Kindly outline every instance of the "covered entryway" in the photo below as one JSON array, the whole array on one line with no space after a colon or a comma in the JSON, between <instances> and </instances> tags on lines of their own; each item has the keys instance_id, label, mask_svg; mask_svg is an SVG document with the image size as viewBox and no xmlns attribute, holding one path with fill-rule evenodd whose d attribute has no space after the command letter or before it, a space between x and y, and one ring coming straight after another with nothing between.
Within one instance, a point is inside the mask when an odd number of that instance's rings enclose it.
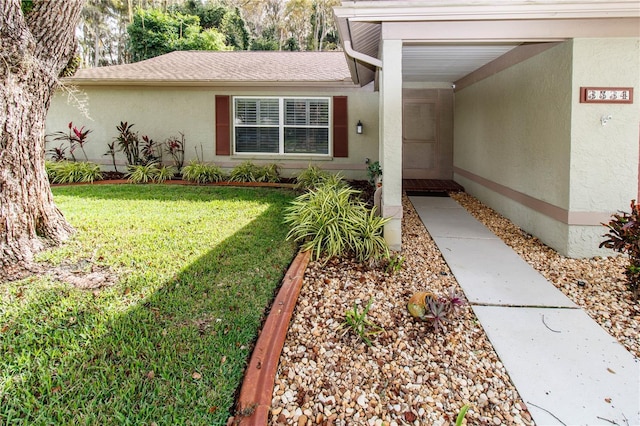
<instances>
[{"instance_id":1,"label":"covered entryway","mask_svg":"<svg viewBox=\"0 0 640 426\"><path fill-rule=\"evenodd\" d=\"M581 101L581 89L600 88L639 93L640 6L636 0L605 1L589 0L460 2L438 1L345 1L334 11L353 80L362 85L372 84L379 93L379 159L384 172L382 215L390 219L385 228L385 238L393 250L401 249L402 191L405 179L448 175L450 149L443 139L438 97L428 90L453 90L453 179L465 186L466 190L563 254L576 257L595 255L602 231L600 223L638 194L638 103L589 103ZM615 159L624 159L624 167L612 163L610 152L616 152ZM616 117L615 123L601 117Z\"/></svg>"}]
</instances>

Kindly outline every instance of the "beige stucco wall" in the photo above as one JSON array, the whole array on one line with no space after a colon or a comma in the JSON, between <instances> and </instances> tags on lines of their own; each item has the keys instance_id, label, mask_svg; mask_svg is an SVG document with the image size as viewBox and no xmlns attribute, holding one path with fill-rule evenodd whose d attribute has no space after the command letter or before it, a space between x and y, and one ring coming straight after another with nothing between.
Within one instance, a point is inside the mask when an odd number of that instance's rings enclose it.
<instances>
[{"instance_id":1,"label":"beige stucco wall","mask_svg":"<svg viewBox=\"0 0 640 426\"><path fill-rule=\"evenodd\" d=\"M366 179L365 158L378 161L378 95L372 87L342 90L285 88L273 90L256 88L251 90L241 88L185 87L121 86L82 86L80 95L75 97L83 100L90 118L85 117L79 107L62 91L54 95L47 119L47 134L66 129L70 120L78 127L83 126L92 130L86 148L89 159L108 168L111 164L111 157L102 155L107 151L107 146L117 135L116 126L122 121L136 124L133 129L159 142L182 131L187 141L185 155L188 161L196 158L195 148L202 149L205 161L213 162L227 169L246 160L251 160L258 164L275 163L281 165L283 176L292 176L313 161L326 170L341 171L348 178ZM244 155L219 157L215 155L215 98L217 94L236 96L348 96L348 109L350 128L348 158L324 158L309 156L266 156ZM364 134L357 136L355 128L359 119L364 125ZM125 170L124 155L118 154L120 172ZM58 146L58 142L50 142L47 147ZM76 156L79 160L83 156L76 151Z\"/></svg>"},{"instance_id":2,"label":"beige stucco wall","mask_svg":"<svg viewBox=\"0 0 640 426\"><path fill-rule=\"evenodd\" d=\"M580 86L633 86L638 93L639 65L638 39L580 39L566 42L457 92L455 101L454 166L460 171L454 176L467 190L561 253L573 257L583 257L612 253L597 248L604 229L598 224L617 209L625 209L638 190L638 100L632 105L592 105L579 103ZM600 118L604 113L614 116L607 126L601 126Z\"/></svg>"},{"instance_id":3,"label":"beige stucco wall","mask_svg":"<svg viewBox=\"0 0 640 426\"><path fill-rule=\"evenodd\" d=\"M571 164L570 171L571 176L570 211L600 213L604 221L616 210L629 210L629 201L638 197L638 167L640 112L640 38L619 39L574 39L573 44L573 68ZM594 104L580 103L579 88L590 86L615 87L634 87L634 104ZM569 256L580 256L592 254L583 248L597 246L602 240L603 228L599 226L571 226L569 230ZM611 115L611 121L602 126L601 117Z\"/></svg>"},{"instance_id":4,"label":"beige stucco wall","mask_svg":"<svg viewBox=\"0 0 640 426\"><path fill-rule=\"evenodd\" d=\"M455 93L454 136L454 166L519 192L566 209L569 204L569 173L571 121L571 43L564 43ZM566 232L560 224L480 184L456 174L455 179L471 193L517 223L522 228L540 237L548 244L562 250L566 239Z\"/></svg>"}]
</instances>

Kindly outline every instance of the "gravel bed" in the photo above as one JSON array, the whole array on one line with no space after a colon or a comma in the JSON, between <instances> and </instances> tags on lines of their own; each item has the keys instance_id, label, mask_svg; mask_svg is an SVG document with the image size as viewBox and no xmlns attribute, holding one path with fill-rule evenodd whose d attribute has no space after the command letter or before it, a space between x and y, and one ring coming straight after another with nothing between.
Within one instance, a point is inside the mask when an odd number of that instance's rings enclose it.
<instances>
[{"instance_id":1,"label":"gravel bed","mask_svg":"<svg viewBox=\"0 0 640 426\"><path fill-rule=\"evenodd\" d=\"M271 425L451 425L464 404L471 404L465 423L471 425L534 425L530 415L470 307L466 304L447 325L445 332L437 332L428 324L412 318L406 310L406 303L413 293L427 290L443 296L451 286L461 290L409 201L405 196L403 226L403 269L394 274L346 260L310 263L282 353L272 399ZM640 328L640 308L630 298L624 286L624 258L602 258L587 260L565 259L467 194L457 194L453 197L589 313L632 352L638 356ZM368 346L351 333L341 328L346 312L356 304L360 312L372 297L374 302L367 316L385 331L373 337L373 346Z\"/></svg>"}]
</instances>

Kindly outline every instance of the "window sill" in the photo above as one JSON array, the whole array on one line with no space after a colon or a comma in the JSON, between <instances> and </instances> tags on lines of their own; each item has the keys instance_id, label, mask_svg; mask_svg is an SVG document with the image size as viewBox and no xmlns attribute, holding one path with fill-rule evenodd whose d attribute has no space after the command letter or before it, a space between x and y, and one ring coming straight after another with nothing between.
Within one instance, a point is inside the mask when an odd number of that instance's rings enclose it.
<instances>
[{"instance_id":1,"label":"window sill","mask_svg":"<svg viewBox=\"0 0 640 426\"><path fill-rule=\"evenodd\" d=\"M233 160L269 160L280 161L284 160L307 161L330 161L334 160L332 156L318 155L319 156L310 155L270 154L232 154L229 158Z\"/></svg>"}]
</instances>

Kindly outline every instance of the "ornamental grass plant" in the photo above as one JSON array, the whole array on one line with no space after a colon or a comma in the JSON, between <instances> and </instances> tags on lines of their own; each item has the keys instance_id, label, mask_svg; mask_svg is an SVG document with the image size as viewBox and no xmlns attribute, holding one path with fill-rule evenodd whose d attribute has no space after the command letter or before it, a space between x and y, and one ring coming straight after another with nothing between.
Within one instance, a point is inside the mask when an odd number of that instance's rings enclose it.
<instances>
[{"instance_id":1,"label":"ornamental grass plant","mask_svg":"<svg viewBox=\"0 0 640 426\"><path fill-rule=\"evenodd\" d=\"M45 168L50 182L55 184L74 183L88 183L103 179L102 178L102 173L99 165L89 162L61 161L54 162L48 161L45 164Z\"/></svg>"},{"instance_id":2,"label":"ornamental grass plant","mask_svg":"<svg viewBox=\"0 0 640 426\"><path fill-rule=\"evenodd\" d=\"M326 182L296 198L287 210L284 221L292 227L287 238L301 244L302 250L311 250L312 259L339 257L353 255L359 262L374 261L389 257L389 251L382 233L384 224L390 219L378 217L373 210L369 210L365 204L356 197L360 193L339 180Z\"/></svg>"}]
</instances>

